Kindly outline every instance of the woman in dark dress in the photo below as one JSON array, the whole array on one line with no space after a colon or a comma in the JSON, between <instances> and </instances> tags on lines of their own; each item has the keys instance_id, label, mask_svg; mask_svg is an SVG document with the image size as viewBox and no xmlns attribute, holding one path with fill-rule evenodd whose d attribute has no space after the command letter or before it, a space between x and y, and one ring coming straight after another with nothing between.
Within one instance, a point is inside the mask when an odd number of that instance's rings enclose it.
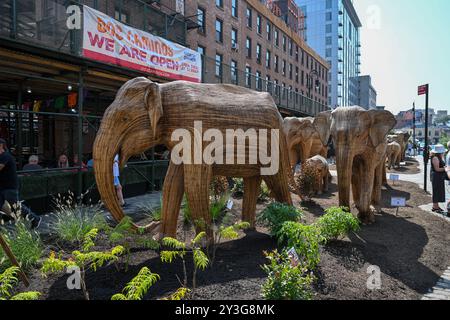
<instances>
[{"instance_id":1,"label":"woman in dark dress","mask_svg":"<svg viewBox=\"0 0 450 320\"><path fill-rule=\"evenodd\" d=\"M445 212L439 207L439 203L446 203L445 186L446 168L446 164L443 156L447 150L441 145L435 145L431 151L431 177L433 193L433 207L432 211L443 214Z\"/></svg>"}]
</instances>

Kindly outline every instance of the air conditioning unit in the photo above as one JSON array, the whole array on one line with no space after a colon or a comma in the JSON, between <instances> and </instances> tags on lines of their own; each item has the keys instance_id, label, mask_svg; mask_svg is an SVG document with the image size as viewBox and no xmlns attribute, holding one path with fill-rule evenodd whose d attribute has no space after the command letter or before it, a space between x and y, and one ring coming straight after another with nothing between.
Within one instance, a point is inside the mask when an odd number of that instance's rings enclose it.
<instances>
[{"instance_id":1,"label":"air conditioning unit","mask_svg":"<svg viewBox=\"0 0 450 320\"><path fill-rule=\"evenodd\" d=\"M232 50L237 51L239 50L239 45L236 43L232 43Z\"/></svg>"}]
</instances>

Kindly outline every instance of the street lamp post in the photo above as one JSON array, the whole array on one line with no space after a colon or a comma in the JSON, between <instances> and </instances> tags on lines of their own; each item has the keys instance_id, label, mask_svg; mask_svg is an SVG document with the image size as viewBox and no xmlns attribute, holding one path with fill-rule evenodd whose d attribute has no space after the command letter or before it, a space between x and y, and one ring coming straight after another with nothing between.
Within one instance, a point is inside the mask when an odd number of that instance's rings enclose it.
<instances>
[{"instance_id":1,"label":"street lamp post","mask_svg":"<svg viewBox=\"0 0 450 320\"><path fill-rule=\"evenodd\" d=\"M313 84L315 88L315 90L318 90L320 86L319 76L317 70L313 69L309 74L308 83L308 87L309 97L312 103L313 99L311 93L312 88L313 90ZM314 76L317 78L315 82L313 82Z\"/></svg>"},{"instance_id":2,"label":"street lamp post","mask_svg":"<svg viewBox=\"0 0 450 320\"><path fill-rule=\"evenodd\" d=\"M414 156L416 156L416 116L415 101L413 104L413 144Z\"/></svg>"}]
</instances>

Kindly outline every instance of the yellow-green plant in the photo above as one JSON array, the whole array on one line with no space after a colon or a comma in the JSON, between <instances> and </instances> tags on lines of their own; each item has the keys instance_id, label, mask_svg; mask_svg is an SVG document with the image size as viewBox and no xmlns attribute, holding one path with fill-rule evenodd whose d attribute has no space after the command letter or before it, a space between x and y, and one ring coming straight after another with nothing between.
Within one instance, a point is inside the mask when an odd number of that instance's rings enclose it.
<instances>
[{"instance_id":1,"label":"yellow-green plant","mask_svg":"<svg viewBox=\"0 0 450 320\"><path fill-rule=\"evenodd\" d=\"M37 300L42 293L36 292L28 292L20 293L13 296L11 292L17 284L18 280L17 275L20 271L18 267L10 267L0 274L0 300Z\"/></svg>"},{"instance_id":2,"label":"yellow-green plant","mask_svg":"<svg viewBox=\"0 0 450 320\"><path fill-rule=\"evenodd\" d=\"M44 277L49 274L62 272L66 269L72 267L78 268L80 272L80 283L85 299L89 301L89 295L86 284L85 279L86 272L90 270L95 272L99 268L111 263L116 263L125 252L125 248L122 246L116 246L110 251L102 252L94 251L90 251L95 245L94 241L98 233L98 229L93 229L86 233L83 240L83 252L79 251L73 251L71 257L67 259L63 259L61 255L57 256L55 252L51 252L50 256L43 263L41 270Z\"/></svg>"},{"instance_id":3,"label":"yellow-green plant","mask_svg":"<svg viewBox=\"0 0 450 320\"><path fill-rule=\"evenodd\" d=\"M151 287L160 279L159 275L151 272L149 268L143 267L140 271L136 277L135 277L127 284L122 293L116 294L110 300L141 300Z\"/></svg>"},{"instance_id":4,"label":"yellow-green plant","mask_svg":"<svg viewBox=\"0 0 450 320\"><path fill-rule=\"evenodd\" d=\"M239 236L239 231L242 231L250 228L250 224L247 222L240 222L231 226L225 227L226 226L221 226L214 231L214 239L212 256L211 261L211 266L213 265L215 260L217 248L218 248L218 245L222 239L229 240L233 240L238 238Z\"/></svg>"},{"instance_id":5,"label":"yellow-green plant","mask_svg":"<svg viewBox=\"0 0 450 320\"><path fill-rule=\"evenodd\" d=\"M161 261L167 263L172 263L176 258L180 258L182 261L184 278L182 284L184 288L187 288L187 273L185 257L187 253L187 246L185 243L181 242L173 238L167 237L162 239L162 244L174 250L167 251L163 251L160 253L161 257ZM194 296L196 287L196 277L198 270L205 270L209 264L209 260L207 256L203 251L201 247L201 242L206 236L206 232L200 232L191 242L191 250L193 258L193 263L194 265L192 279L192 293Z\"/></svg>"},{"instance_id":6,"label":"yellow-green plant","mask_svg":"<svg viewBox=\"0 0 450 320\"><path fill-rule=\"evenodd\" d=\"M349 233L358 231L360 229L360 225L359 220L350 213L348 208L340 207L332 207L325 210L326 214L319 218L319 219L316 223L321 233L325 238L327 242L335 240L344 237Z\"/></svg>"},{"instance_id":7,"label":"yellow-green plant","mask_svg":"<svg viewBox=\"0 0 450 320\"><path fill-rule=\"evenodd\" d=\"M191 292L191 290L187 288L181 287L183 288L179 288L176 292L165 298L164 298L160 300L175 301L179 301L185 299Z\"/></svg>"},{"instance_id":8,"label":"yellow-green plant","mask_svg":"<svg viewBox=\"0 0 450 320\"><path fill-rule=\"evenodd\" d=\"M122 245L125 249L125 272L128 271L129 261L130 263L131 243L135 242L147 249L156 250L160 247L159 243L151 238L145 237L145 231L142 227L137 230L133 229L133 220L129 217L124 217L121 221L117 226L112 229L108 229L108 237L110 242L114 245Z\"/></svg>"}]
</instances>

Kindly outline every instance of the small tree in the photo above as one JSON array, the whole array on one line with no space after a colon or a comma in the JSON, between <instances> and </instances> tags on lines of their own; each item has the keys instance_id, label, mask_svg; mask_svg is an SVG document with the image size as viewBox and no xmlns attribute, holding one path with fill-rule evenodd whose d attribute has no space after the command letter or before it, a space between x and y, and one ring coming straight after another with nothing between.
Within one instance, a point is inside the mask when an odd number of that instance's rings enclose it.
<instances>
[{"instance_id":1,"label":"small tree","mask_svg":"<svg viewBox=\"0 0 450 320\"><path fill-rule=\"evenodd\" d=\"M187 288L187 281L188 283L185 257L187 253L187 246L185 243L181 242L173 238L167 237L162 239L162 244L173 249L174 250L168 251L161 251L161 261L167 263L172 263L176 257L182 259L183 268L183 272L184 276L182 284L184 288ZM197 283L196 282L196 276L199 269L204 270L209 264L209 260L206 254L202 250L200 245L202 240L206 237L206 232L200 232L191 242L194 268L192 278L192 295L196 294L195 293Z\"/></svg>"},{"instance_id":2,"label":"small tree","mask_svg":"<svg viewBox=\"0 0 450 320\"><path fill-rule=\"evenodd\" d=\"M117 262L120 256L125 253L125 248L122 246L116 246L111 251L103 252L90 251L95 245L94 241L98 233L98 229L93 229L85 235L83 242L83 252L77 251L72 251L72 257L63 260L61 256L57 257L53 251L50 255L43 263L41 270L44 277L49 274L63 272L66 268L75 267L80 270L80 282L83 293L86 300L89 300L89 295L86 284L85 277L87 271L91 270L95 272L99 268L110 263Z\"/></svg>"},{"instance_id":3,"label":"small tree","mask_svg":"<svg viewBox=\"0 0 450 320\"><path fill-rule=\"evenodd\" d=\"M211 267L214 264L218 245L222 239L229 240L233 240L238 238L239 236L239 231L241 231L250 228L250 224L247 222L240 222L228 227L222 226L218 227L214 232L214 236L213 251L211 261Z\"/></svg>"},{"instance_id":4,"label":"small tree","mask_svg":"<svg viewBox=\"0 0 450 320\"><path fill-rule=\"evenodd\" d=\"M130 281L123 290L123 292L119 294L115 294L110 300L141 300L152 286L160 279L159 275L151 272L149 268L143 267L140 271L137 276Z\"/></svg>"}]
</instances>

